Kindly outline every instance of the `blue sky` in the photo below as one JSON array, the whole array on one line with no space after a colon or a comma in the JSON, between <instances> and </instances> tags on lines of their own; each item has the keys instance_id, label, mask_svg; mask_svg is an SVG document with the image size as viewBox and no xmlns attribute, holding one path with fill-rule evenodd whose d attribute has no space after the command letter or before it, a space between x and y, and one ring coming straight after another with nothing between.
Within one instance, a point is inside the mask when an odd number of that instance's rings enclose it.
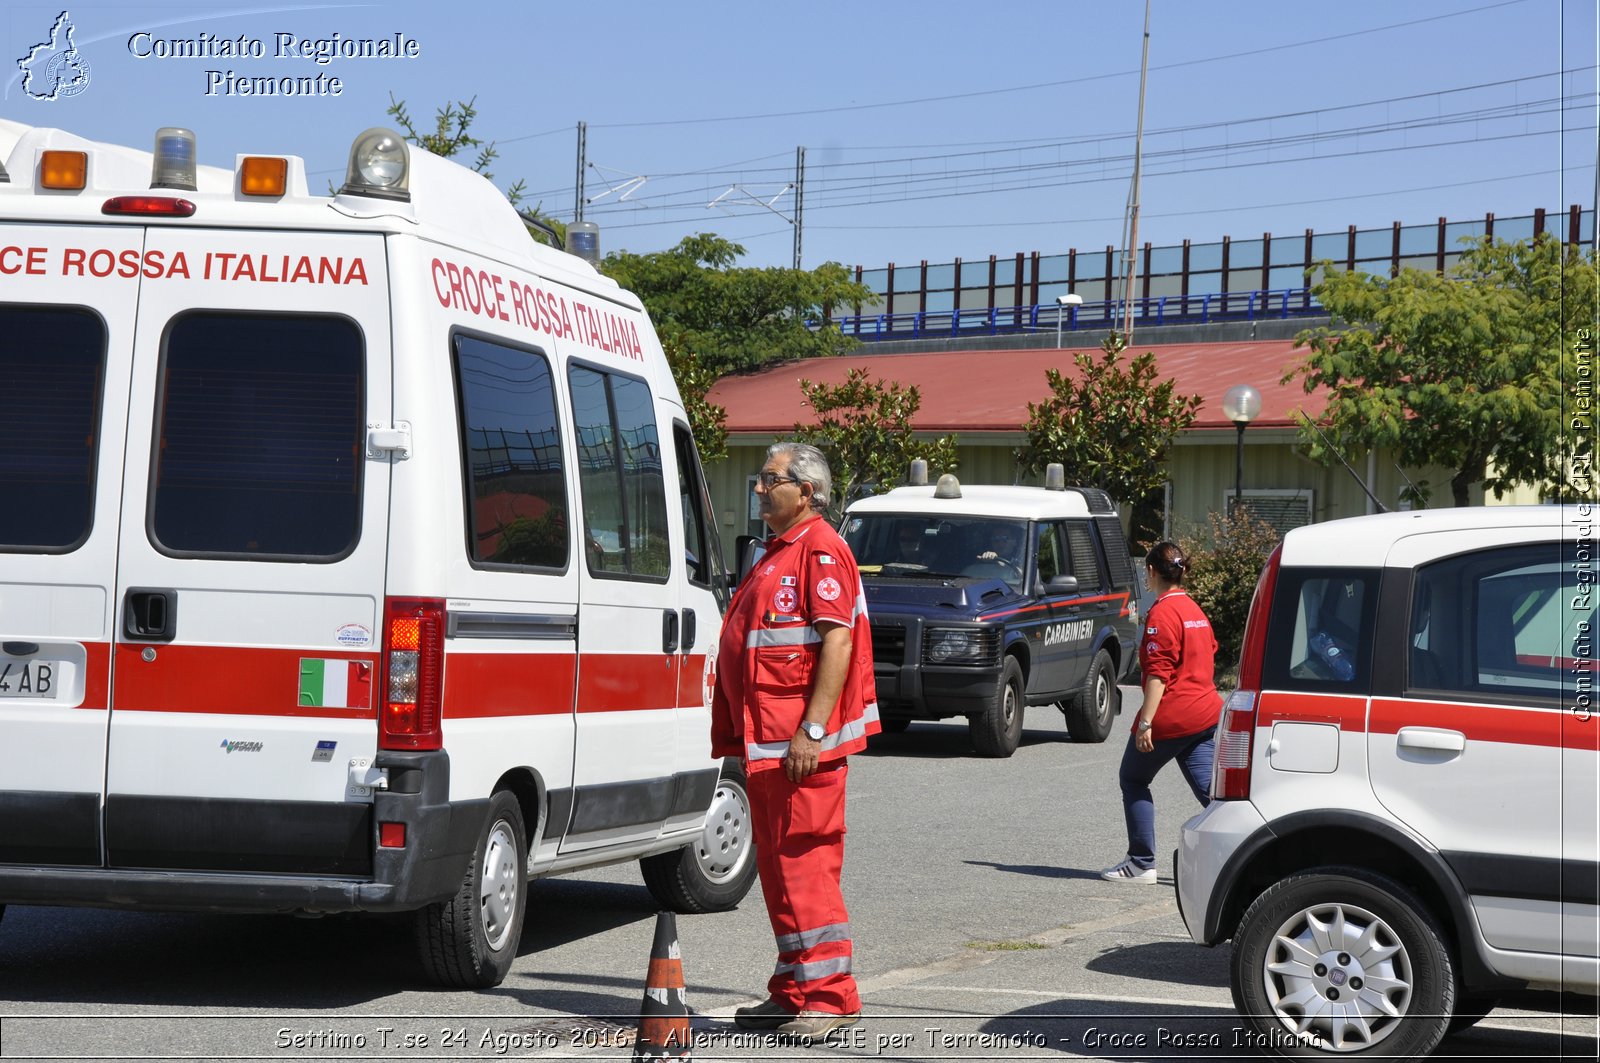
<instances>
[{"instance_id":1,"label":"blue sky","mask_svg":"<svg viewBox=\"0 0 1600 1063\"><path fill-rule=\"evenodd\" d=\"M230 166L236 152L301 154L316 186L340 179L349 143L363 128L383 124L391 92L423 120L445 101L477 97L475 133L498 142L497 184L523 178L534 202L564 221L573 215L577 122L588 122L587 218L601 224L604 249L658 250L695 231L713 231L747 245L749 265L789 265L796 146L806 147L804 262L868 266L1102 247L1121 242L1138 100L1143 2L834 2L789 6L725 2L633 3L144 4L68 6L91 82L79 95L43 102L24 94L15 61L48 36L61 4L10 3L1 17L5 79L0 117L145 147L161 124L194 128L203 162ZM1594 0L1344 0L1337 4L1153 0L1140 238L1160 244L1332 230L1592 205L1595 192L1597 26ZM273 57L278 32L298 38L411 38L417 58L311 60ZM289 98L207 94L209 69L248 78L338 76L343 94ZM261 40L266 58L139 58L155 41L200 37ZM623 199L627 181L649 178Z\"/></svg>"}]
</instances>

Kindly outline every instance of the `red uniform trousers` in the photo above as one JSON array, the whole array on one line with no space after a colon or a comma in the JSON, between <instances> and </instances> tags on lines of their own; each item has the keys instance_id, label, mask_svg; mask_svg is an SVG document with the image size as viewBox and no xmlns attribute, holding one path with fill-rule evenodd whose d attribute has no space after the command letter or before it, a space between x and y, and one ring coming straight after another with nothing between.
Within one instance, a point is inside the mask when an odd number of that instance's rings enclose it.
<instances>
[{"instance_id":1,"label":"red uniform trousers","mask_svg":"<svg viewBox=\"0 0 1600 1063\"><path fill-rule=\"evenodd\" d=\"M777 943L778 962L768 985L769 997L794 1011L809 1010L851 1015L860 1011L860 997L851 970L852 946L848 917L840 886L845 825L846 760L824 761L817 771L797 784L790 782L782 768L754 771L748 777L758 868L769 917Z\"/></svg>"}]
</instances>

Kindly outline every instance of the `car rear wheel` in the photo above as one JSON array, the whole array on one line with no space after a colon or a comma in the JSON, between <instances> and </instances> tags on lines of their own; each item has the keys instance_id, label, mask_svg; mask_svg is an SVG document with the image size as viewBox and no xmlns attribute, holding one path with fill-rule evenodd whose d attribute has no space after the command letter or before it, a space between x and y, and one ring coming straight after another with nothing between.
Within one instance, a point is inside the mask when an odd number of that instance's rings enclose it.
<instances>
[{"instance_id":1,"label":"car rear wheel","mask_svg":"<svg viewBox=\"0 0 1600 1063\"><path fill-rule=\"evenodd\" d=\"M910 727L911 719L904 717L880 717L880 724L883 732L893 734L902 733Z\"/></svg>"},{"instance_id":2,"label":"car rear wheel","mask_svg":"<svg viewBox=\"0 0 1600 1063\"><path fill-rule=\"evenodd\" d=\"M1069 734L1074 741L1098 743L1104 742L1112 729L1120 695L1116 680L1116 672L1109 654L1103 649L1097 651L1081 688L1064 709Z\"/></svg>"},{"instance_id":3,"label":"car rear wheel","mask_svg":"<svg viewBox=\"0 0 1600 1063\"><path fill-rule=\"evenodd\" d=\"M700 834L691 843L676 850L642 858L640 864L645 884L656 901L671 911L682 914L700 914L732 910L744 899L757 875L752 820L744 770L736 760L730 759L725 764Z\"/></svg>"},{"instance_id":4,"label":"car rear wheel","mask_svg":"<svg viewBox=\"0 0 1600 1063\"><path fill-rule=\"evenodd\" d=\"M518 950L526 907L527 836L520 804L510 791L498 791L491 800L487 820L458 893L449 900L429 905L416 913L417 940L426 974L437 984L460 988L488 988L499 984L508 974Z\"/></svg>"},{"instance_id":5,"label":"car rear wheel","mask_svg":"<svg viewBox=\"0 0 1600 1063\"><path fill-rule=\"evenodd\" d=\"M1022 731L1025 705L1022 671L1015 657L1007 656L995 692L987 708L980 713L969 717L969 735L974 748L983 757L1008 758L1016 751Z\"/></svg>"},{"instance_id":6,"label":"car rear wheel","mask_svg":"<svg viewBox=\"0 0 1600 1063\"><path fill-rule=\"evenodd\" d=\"M1425 1057L1445 1035L1453 1009L1455 986L1451 957L1432 914L1406 888L1383 876L1355 868L1327 868L1292 876L1269 887L1249 906L1233 939L1232 988L1235 1005L1263 1049L1285 1057L1298 1058L1369 1054L1386 1058Z\"/></svg>"}]
</instances>

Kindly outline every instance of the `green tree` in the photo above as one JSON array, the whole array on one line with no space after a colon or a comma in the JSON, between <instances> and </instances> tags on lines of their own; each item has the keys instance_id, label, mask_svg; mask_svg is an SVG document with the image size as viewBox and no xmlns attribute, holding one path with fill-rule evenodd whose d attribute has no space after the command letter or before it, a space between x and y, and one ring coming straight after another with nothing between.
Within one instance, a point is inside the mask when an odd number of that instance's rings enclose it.
<instances>
[{"instance_id":1,"label":"green tree","mask_svg":"<svg viewBox=\"0 0 1600 1063\"><path fill-rule=\"evenodd\" d=\"M1160 378L1153 352L1125 359L1126 341L1115 331L1108 336L1099 355L1081 351L1074 355L1075 375L1049 368L1045 378L1052 397L1040 403L1029 402L1025 444L1015 453L1022 468L1036 472L1056 461L1064 465L1070 483L1101 488L1131 508L1131 528L1134 541L1152 541L1160 532L1160 489L1168 477L1167 460L1172 441L1195 420L1201 396L1178 394L1175 381Z\"/></svg>"},{"instance_id":2,"label":"green tree","mask_svg":"<svg viewBox=\"0 0 1600 1063\"><path fill-rule=\"evenodd\" d=\"M1237 668L1248 612L1259 575L1280 537L1272 526L1251 516L1244 506L1227 516L1210 513L1207 528L1179 535L1179 542L1191 564L1184 588L1208 617L1219 646L1215 669L1218 679Z\"/></svg>"},{"instance_id":3,"label":"green tree","mask_svg":"<svg viewBox=\"0 0 1600 1063\"><path fill-rule=\"evenodd\" d=\"M816 446L827 455L834 480L834 501L838 511L861 495L888 490L903 480L913 458L926 458L931 471L952 471L957 465L955 436L944 436L931 441L916 439L910 423L920 406L920 390L915 386L870 379L864 369L851 369L843 383L834 386L802 379L800 386L806 403L816 414L816 425L795 424L794 439Z\"/></svg>"},{"instance_id":4,"label":"green tree","mask_svg":"<svg viewBox=\"0 0 1600 1063\"><path fill-rule=\"evenodd\" d=\"M1392 278L1323 267L1323 279L1312 288L1336 324L1303 332L1296 340L1311 349L1304 362L1284 377L1285 384L1297 376L1308 394L1324 390L1329 399L1320 417L1328 441L1303 424L1300 442L1315 460L1332 461L1332 447L1346 454L1363 449L1391 448L1404 466L1440 465L1452 470L1450 485L1455 506L1467 505L1471 485L1481 483L1498 497L1511 485L1533 482L1554 493L1573 494L1570 459L1592 447L1592 432L1572 432L1567 413L1579 383L1573 351L1563 338L1594 317L1596 259L1542 235L1537 240L1508 243L1476 238L1447 274L1405 268Z\"/></svg>"},{"instance_id":5,"label":"green tree","mask_svg":"<svg viewBox=\"0 0 1600 1063\"><path fill-rule=\"evenodd\" d=\"M664 350L687 413L696 446L703 461L710 462L727 456L726 408L708 401L707 394L719 377L705 369L702 363L687 350L671 339L663 339Z\"/></svg>"},{"instance_id":6,"label":"green tree","mask_svg":"<svg viewBox=\"0 0 1600 1063\"><path fill-rule=\"evenodd\" d=\"M738 267L746 248L713 234L695 234L666 251L638 254L623 251L607 254L601 270L640 297L649 311L659 334L693 354L704 370L718 376L775 361L839 354L856 343L830 322L834 309L870 299L870 290L851 281L846 268L834 262L812 269ZM810 318L821 318L821 328L807 327Z\"/></svg>"}]
</instances>

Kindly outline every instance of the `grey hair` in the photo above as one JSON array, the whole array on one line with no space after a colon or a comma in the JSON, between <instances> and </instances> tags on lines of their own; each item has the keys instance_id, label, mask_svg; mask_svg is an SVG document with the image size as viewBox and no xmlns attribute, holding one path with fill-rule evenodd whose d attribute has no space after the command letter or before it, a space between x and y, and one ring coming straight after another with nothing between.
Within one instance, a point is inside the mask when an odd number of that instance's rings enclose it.
<instances>
[{"instance_id":1,"label":"grey hair","mask_svg":"<svg viewBox=\"0 0 1600 1063\"><path fill-rule=\"evenodd\" d=\"M811 507L818 511L826 510L830 499L832 478L827 459L818 448L804 443L786 441L772 444L767 451L768 460L780 455L788 455L790 459L788 471L791 476L812 486Z\"/></svg>"}]
</instances>

